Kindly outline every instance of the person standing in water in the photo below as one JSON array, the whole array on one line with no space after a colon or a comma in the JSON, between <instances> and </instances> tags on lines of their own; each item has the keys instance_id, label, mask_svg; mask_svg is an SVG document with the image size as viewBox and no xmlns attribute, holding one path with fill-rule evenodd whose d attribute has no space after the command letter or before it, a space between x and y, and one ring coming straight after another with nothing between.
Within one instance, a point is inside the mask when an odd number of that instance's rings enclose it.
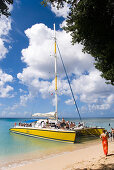
<instances>
[{"instance_id":1,"label":"person standing in water","mask_svg":"<svg viewBox=\"0 0 114 170\"><path fill-rule=\"evenodd\" d=\"M106 130L103 130L103 132L100 137L102 141L103 150L105 155L106 157L108 153L108 133L107 135Z\"/></svg>"}]
</instances>

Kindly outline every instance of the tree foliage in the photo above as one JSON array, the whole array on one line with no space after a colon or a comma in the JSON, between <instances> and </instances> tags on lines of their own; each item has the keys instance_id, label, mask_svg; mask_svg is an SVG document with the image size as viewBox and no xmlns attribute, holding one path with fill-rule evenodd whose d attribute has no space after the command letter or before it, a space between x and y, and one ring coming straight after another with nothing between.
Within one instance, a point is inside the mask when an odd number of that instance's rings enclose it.
<instances>
[{"instance_id":1,"label":"tree foliage","mask_svg":"<svg viewBox=\"0 0 114 170\"><path fill-rule=\"evenodd\" d=\"M13 4L13 0L0 0L0 18L1 16L1 15L5 15L6 17L10 16L9 8L8 5Z\"/></svg>"},{"instance_id":2,"label":"tree foliage","mask_svg":"<svg viewBox=\"0 0 114 170\"><path fill-rule=\"evenodd\" d=\"M76 42L80 43L84 46L83 51L88 53L92 55L95 59L95 67L102 72L101 76L105 78L110 83L114 86L114 1L112 0L61 0L48 0L48 2L50 2L54 5L55 1L58 5L58 9L64 6L64 2L68 3L70 7L70 12L66 20L66 27L64 28L66 31L71 33L72 39L72 43L75 44ZM44 1L47 2L46 0Z\"/></svg>"}]
</instances>

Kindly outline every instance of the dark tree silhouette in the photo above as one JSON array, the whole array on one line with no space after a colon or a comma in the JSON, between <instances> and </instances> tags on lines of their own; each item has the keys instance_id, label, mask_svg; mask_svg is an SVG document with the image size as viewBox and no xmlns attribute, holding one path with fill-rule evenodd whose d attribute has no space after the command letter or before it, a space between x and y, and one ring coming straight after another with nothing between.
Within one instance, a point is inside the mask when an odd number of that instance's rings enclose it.
<instances>
[{"instance_id":1,"label":"dark tree silhouette","mask_svg":"<svg viewBox=\"0 0 114 170\"><path fill-rule=\"evenodd\" d=\"M9 11L9 9L8 5L13 4L13 0L0 0L0 18L1 16L1 15L5 15L7 17L11 15Z\"/></svg>"},{"instance_id":2,"label":"dark tree silhouette","mask_svg":"<svg viewBox=\"0 0 114 170\"><path fill-rule=\"evenodd\" d=\"M45 0L41 3L45 5L49 2L52 3L53 6L55 2L58 4L57 7L58 9L63 7L65 2L69 4L70 10L69 14L66 20L66 27L63 28L67 31L71 33L72 38L72 42L73 44L77 43L77 42L82 44L84 46L83 51L88 53L92 55L95 59L95 67L102 72L101 76L108 80L107 83L114 85L114 0Z\"/></svg>"}]
</instances>

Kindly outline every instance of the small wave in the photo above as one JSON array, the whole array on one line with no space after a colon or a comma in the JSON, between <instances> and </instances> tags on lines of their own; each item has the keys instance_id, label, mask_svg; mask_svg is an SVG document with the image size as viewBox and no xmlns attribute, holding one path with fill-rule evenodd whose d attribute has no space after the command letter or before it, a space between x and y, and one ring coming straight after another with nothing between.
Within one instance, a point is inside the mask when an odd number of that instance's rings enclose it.
<instances>
[{"instance_id":1,"label":"small wave","mask_svg":"<svg viewBox=\"0 0 114 170\"><path fill-rule=\"evenodd\" d=\"M5 166L1 167L1 170L7 170L11 168L13 168L20 167L32 162L33 161L23 161L19 162L18 163L16 162L14 163L10 163Z\"/></svg>"}]
</instances>

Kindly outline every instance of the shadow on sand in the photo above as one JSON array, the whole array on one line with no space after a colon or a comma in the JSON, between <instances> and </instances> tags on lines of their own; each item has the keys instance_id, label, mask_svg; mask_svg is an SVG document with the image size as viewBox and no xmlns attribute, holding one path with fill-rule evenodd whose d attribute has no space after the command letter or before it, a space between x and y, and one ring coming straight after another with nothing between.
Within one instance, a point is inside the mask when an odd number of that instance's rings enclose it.
<instances>
[{"instance_id":1,"label":"shadow on sand","mask_svg":"<svg viewBox=\"0 0 114 170\"><path fill-rule=\"evenodd\" d=\"M114 163L110 164L105 164L107 165L103 164L101 164L100 163L99 168L82 168L84 169L77 168L72 170L114 170Z\"/></svg>"},{"instance_id":2,"label":"shadow on sand","mask_svg":"<svg viewBox=\"0 0 114 170\"><path fill-rule=\"evenodd\" d=\"M93 167L92 166L88 167L81 169L83 168L75 168L71 170L114 170L114 161L111 162L113 163L108 163L104 162L106 163L100 162L98 162L99 166L98 168L96 167L95 169L95 164L98 165L95 163ZM114 156L114 154L108 154L106 160L109 159L110 159L111 156L113 158ZM104 158L103 157L103 159L104 159ZM113 159L113 160L114 160L114 159Z\"/></svg>"},{"instance_id":3,"label":"shadow on sand","mask_svg":"<svg viewBox=\"0 0 114 170\"><path fill-rule=\"evenodd\" d=\"M114 156L114 154L108 154L107 157Z\"/></svg>"}]
</instances>

